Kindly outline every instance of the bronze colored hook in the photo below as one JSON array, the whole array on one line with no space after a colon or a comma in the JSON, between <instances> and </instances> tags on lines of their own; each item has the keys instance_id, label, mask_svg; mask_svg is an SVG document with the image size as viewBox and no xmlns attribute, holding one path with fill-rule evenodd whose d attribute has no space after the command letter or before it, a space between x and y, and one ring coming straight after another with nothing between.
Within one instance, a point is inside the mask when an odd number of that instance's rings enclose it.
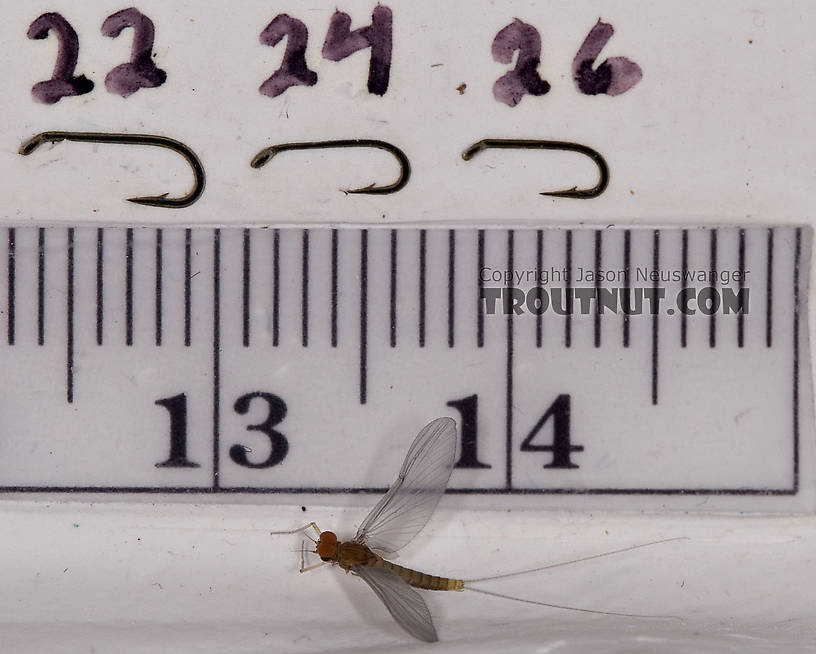
<instances>
[{"instance_id":1,"label":"bronze colored hook","mask_svg":"<svg viewBox=\"0 0 816 654\"><path fill-rule=\"evenodd\" d=\"M41 145L48 142L52 143L67 141L165 147L181 155L188 163L193 170L194 180L193 188L186 195L175 198L169 198L166 193L154 196L131 197L128 201L142 205L169 208L182 208L193 204L202 193L205 185L205 173L202 165L196 154L188 146L174 139L157 135L60 131L46 131L36 135L21 145L19 151L20 155L29 155Z\"/></svg>"},{"instance_id":2,"label":"bronze colored hook","mask_svg":"<svg viewBox=\"0 0 816 654\"><path fill-rule=\"evenodd\" d=\"M489 148L512 149L536 149L557 150L577 152L589 157L595 163L599 170L599 179L597 184L593 187L585 189L572 188L558 191L546 192L540 192L541 195L569 198L587 199L597 197L603 193L609 183L609 170L606 162L601 154L592 148L578 143L562 141L511 139L484 139L468 147L462 154L462 158L467 161L480 152Z\"/></svg>"},{"instance_id":3,"label":"bronze colored hook","mask_svg":"<svg viewBox=\"0 0 816 654\"><path fill-rule=\"evenodd\" d=\"M344 148L361 147L382 149L388 152L397 159L400 167L400 175L394 183L383 186L377 186L373 183L366 187L344 190L345 193L354 194L387 194L394 193L402 189L407 183L410 177L410 163L404 152L399 148L385 141L370 139L346 139L326 141L285 143L271 146L262 150L252 159L251 166L255 168L261 168L273 157L281 152L289 150L321 149L328 148Z\"/></svg>"}]
</instances>

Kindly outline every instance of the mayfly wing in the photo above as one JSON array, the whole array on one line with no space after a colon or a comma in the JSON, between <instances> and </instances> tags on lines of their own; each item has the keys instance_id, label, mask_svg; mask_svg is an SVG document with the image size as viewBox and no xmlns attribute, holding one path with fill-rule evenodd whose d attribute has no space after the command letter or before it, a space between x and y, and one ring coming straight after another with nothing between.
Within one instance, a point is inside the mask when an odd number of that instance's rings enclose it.
<instances>
[{"instance_id":1,"label":"mayfly wing","mask_svg":"<svg viewBox=\"0 0 816 654\"><path fill-rule=\"evenodd\" d=\"M352 570L367 583L382 601L397 623L413 636L418 639L427 642L436 642L438 638L428 607L420 595L395 573L387 568L364 566L355 566Z\"/></svg>"},{"instance_id":2,"label":"mayfly wing","mask_svg":"<svg viewBox=\"0 0 816 654\"><path fill-rule=\"evenodd\" d=\"M432 421L421 430L412 444L396 480L367 516L358 530L354 540L384 553L393 553L407 544L425 525L436 507L445 489L453 469L456 446L456 423L452 418L444 417Z\"/></svg>"}]
</instances>

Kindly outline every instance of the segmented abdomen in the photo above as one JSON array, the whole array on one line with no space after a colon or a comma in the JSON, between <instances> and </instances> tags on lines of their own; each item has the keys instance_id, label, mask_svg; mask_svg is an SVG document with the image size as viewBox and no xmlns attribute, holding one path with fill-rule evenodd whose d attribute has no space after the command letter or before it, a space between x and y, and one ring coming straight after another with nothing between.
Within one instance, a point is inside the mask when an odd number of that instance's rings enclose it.
<instances>
[{"instance_id":1,"label":"segmented abdomen","mask_svg":"<svg viewBox=\"0 0 816 654\"><path fill-rule=\"evenodd\" d=\"M410 585L414 587L427 590L456 591L464 591L464 581L431 575L404 567L383 559L379 559L377 563L392 570Z\"/></svg>"}]
</instances>

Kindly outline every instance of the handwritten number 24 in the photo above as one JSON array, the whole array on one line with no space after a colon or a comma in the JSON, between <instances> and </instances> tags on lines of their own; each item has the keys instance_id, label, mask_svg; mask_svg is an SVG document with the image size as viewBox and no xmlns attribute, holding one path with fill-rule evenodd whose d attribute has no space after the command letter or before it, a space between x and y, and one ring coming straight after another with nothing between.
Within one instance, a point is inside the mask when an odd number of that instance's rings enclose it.
<instances>
[{"instance_id":1,"label":"handwritten number 24","mask_svg":"<svg viewBox=\"0 0 816 654\"><path fill-rule=\"evenodd\" d=\"M360 50L370 49L369 73L367 87L370 93L381 96L385 94L389 86L392 51L393 14L390 8L378 4L372 12L370 25L351 31L351 17L346 13L336 10L331 19L322 50L323 57L331 61L340 61ZM278 14L261 33L259 39L261 44L274 47L286 37L287 42L280 67L259 88L260 93L269 97L277 97L293 86L314 86L317 82L317 73L309 69L305 59L309 31L303 22L286 14Z\"/></svg>"}]
</instances>

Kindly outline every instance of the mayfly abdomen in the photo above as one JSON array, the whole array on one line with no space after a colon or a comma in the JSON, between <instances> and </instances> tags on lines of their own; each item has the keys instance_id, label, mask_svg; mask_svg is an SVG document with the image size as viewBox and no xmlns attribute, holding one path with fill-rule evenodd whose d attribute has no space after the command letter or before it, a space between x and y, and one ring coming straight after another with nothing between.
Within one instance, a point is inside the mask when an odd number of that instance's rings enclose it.
<instances>
[{"instance_id":1,"label":"mayfly abdomen","mask_svg":"<svg viewBox=\"0 0 816 654\"><path fill-rule=\"evenodd\" d=\"M398 575L411 586L421 589L428 590L453 591L464 591L464 580L453 579L431 575L407 568L385 560L381 559L382 565L390 569Z\"/></svg>"}]
</instances>

